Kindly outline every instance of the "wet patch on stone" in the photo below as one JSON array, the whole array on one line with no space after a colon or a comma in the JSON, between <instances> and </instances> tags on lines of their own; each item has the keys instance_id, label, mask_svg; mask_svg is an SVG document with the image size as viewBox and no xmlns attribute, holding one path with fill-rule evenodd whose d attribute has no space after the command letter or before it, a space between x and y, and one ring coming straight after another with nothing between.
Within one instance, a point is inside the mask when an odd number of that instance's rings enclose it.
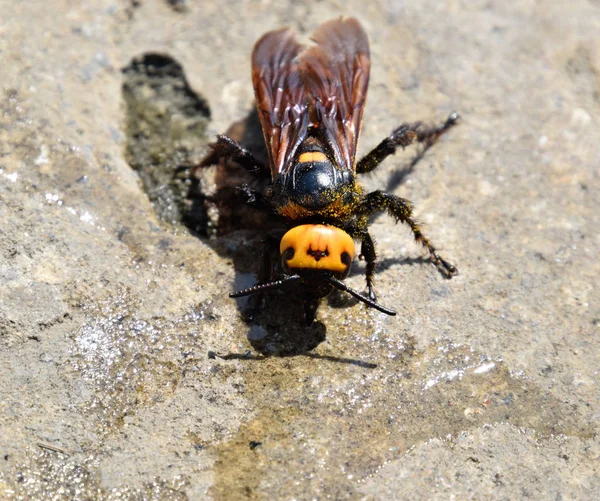
<instances>
[{"instance_id":1,"label":"wet patch on stone","mask_svg":"<svg viewBox=\"0 0 600 501\"><path fill-rule=\"evenodd\" d=\"M358 483L387 462L400 457L414 446L435 438L451 438L488 424L503 423L534 430L541 439L559 434L588 438L594 435L595 429L580 413L573 413L570 405L560 401L527 380L513 376L502 360L493 360L469 348L443 340L420 352L409 338L398 351L385 350L377 351L382 340L372 333L375 346L371 351L366 347L368 337L362 342L366 356L361 363L347 364L342 378L338 366L344 359L326 352L323 344L313 354L283 360L274 358L246 362L252 369L251 377L247 377L246 397L257 404L258 414L246 423L231 440L217 446L216 477L212 494L218 499L260 499L268 493L311 492L313 496L336 499L358 497ZM261 448L248 447L250 442L261 442Z\"/></svg>"},{"instance_id":2,"label":"wet patch on stone","mask_svg":"<svg viewBox=\"0 0 600 501\"><path fill-rule=\"evenodd\" d=\"M136 58L124 70L123 97L126 105L125 126L126 138L125 157L130 166L139 173L144 188L158 216L164 221L175 226L183 224L202 233L207 218L202 201L190 200L189 194L193 183L190 172L198 162L206 147L205 129L210 119L210 111L207 101L189 87L183 68L176 60L166 55L149 53Z\"/></svg>"}]
</instances>

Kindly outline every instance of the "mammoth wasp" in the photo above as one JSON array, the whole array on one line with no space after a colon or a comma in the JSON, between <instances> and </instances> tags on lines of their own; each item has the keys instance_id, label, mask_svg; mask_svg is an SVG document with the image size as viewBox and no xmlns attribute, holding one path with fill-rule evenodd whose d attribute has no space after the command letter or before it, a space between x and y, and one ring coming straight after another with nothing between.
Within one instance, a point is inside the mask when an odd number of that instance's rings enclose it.
<instances>
[{"instance_id":1,"label":"mammoth wasp","mask_svg":"<svg viewBox=\"0 0 600 501\"><path fill-rule=\"evenodd\" d=\"M370 73L370 53L367 35L356 18L340 18L322 24L312 35L313 45L305 47L297 41L291 29L286 28L266 33L255 44L252 55L252 74L257 110L268 152L269 166L265 167L249 151L227 136L220 135L213 147L213 156L230 159L255 175L267 179L265 190L256 190L244 185L239 189L249 204L277 215L288 229L279 241L267 243L257 285L229 294L233 298L259 294L272 289L288 289L303 302L307 325L314 320L319 300L335 289L347 292L365 304L389 315L397 314L377 302L374 287L377 253L368 227L370 217L383 211L410 227L416 241L427 249L433 263L448 278L457 273L457 269L440 256L413 217L411 203L406 199L381 191L365 193L356 176L371 172L388 156L413 143L421 143L426 149L459 120L455 112L439 127L425 127L418 123L401 125L358 162L356 156ZM348 276L355 253L354 241L360 242L360 257L366 261L366 295L352 289L342 281Z\"/></svg>"}]
</instances>

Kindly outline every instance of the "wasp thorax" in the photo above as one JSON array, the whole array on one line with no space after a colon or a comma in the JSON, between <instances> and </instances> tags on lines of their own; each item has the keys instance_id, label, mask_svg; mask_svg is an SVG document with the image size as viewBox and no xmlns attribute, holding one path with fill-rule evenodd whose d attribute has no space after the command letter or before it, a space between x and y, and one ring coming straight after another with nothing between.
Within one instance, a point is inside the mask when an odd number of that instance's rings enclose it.
<instances>
[{"instance_id":1,"label":"wasp thorax","mask_svg":"<svg viewBox=\"0 0 600 501\"><path fill-rule=\"evenodd\" d=\"M344 231L334 226L309 224L294 227L285 234L280 243L280 250L284 272L288 274L294 273L300 270L320 270L329 271L344 277L349 273L354 254L354 243L352 238Z\"/></svg>"}]
</instances>

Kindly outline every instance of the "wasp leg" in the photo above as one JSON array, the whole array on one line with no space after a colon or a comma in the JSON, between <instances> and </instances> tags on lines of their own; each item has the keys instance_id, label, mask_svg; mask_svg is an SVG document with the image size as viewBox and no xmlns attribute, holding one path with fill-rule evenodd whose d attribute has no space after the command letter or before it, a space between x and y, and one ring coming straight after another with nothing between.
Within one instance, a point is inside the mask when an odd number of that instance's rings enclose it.
<instances>
[{"instance_id":1,"label":"wasp leg","mask_svg":"<svg viewBox=\"0 0 600 501\"><path fill-rule=\"evenodd\" d=\"M274 273L274 263L277 259L279 255L279 244L278 240L267 234L263 244L263 251L257 273L257 283L260 284L269 282L273 279ZM248 305L248 312L246 316L248 320L253 320L256 314L260 311L264 295L264 293L260 293L249 296Z\"/></svg>"},{"instance_id":2,"label":"wasp leg","mask_svg":"<svg viewBox=\"0 0 600 501\"><path fill-rule=\"evenodd\" d=\"M306 299L304 302L305 318L305 322L306 326L311 326L314 321L316 317L316 313L319 305L319 299Z\"/></svg>"},{"instance_id":3,"label":"wasp leg","mask_svg":"<svg viewBox=\"0 0 600 501\"><path fill-rule=\"evenodd\" d=\"M427 237L422 233L418 223L414 220L410 201L394 195L379 191L375 191L366 195L363 199L359 211L368 216L378 212L386 211L397 220L409 225L413 233L415 240L428 250L432 260L438 269L447 279L458 273L457 268L440 256Z\"/></svg>"},{"instance_id":4,"label":"wasp leg","mask_svg":"<svg viewBox=\"0 0 600 501\"><path fill-rule=\"evenodd\" d=\"M439 138L442 135L451 128L459 123L460 119L460 115L456 112L452 112L441 126L427 127L423 127L419 126L417 130L418 138L417 136L417 141L425 145L425 149L431 147Z\"/></svg>"},{"instance_id":5,"label":"wasp leg","mask_svg":"<svg viewBox=\"0 0 600 501\"><path fill-rule=\"evenodd\" d=\"M272 210L271 206L265 196L261 191L254 189L247 185L242 185L236 188L236 194L242 199L244 203L250 206L259 210Z\"/></svg>"},{"instance_id":6,"label":"wasp leg","mask_svg":"<svg viewBox=\"0 0 600 501\"><path fill-rule=\"evenodd\" d=\"M366 269L365 273L366 279L368 296L371 300L376 301L376 295L373 287L374 281L374 275L376 267L376 262L377 256L374 241L368 232L363 234L361 244L361 257L365 259L366 263Z\"/></svg>"},{"instance_id":7,"label":"wasp leg","mask_svg":"<svg viewBox=\"0 0 600 501\"><path fill-rule=\"evenodd\" d=\"M212 150L206 158L200 163L199 167L204 167L218 163L222 159L229 159L238 164L249 172L259 176L268 170L261 162L257 160L251 152L243 147L230 137L223 135L218 135L216 142L210 145Z\"/></svg>"},{"instance_id":8,"label":"wasp leg","mask_svg":"<svg viewBox=\"0 0 600 501\"><path fill-rule=\"evenodd\" d=\"M405 148L416 141L425 145L425 150L431 147L439 138L445 132L458 123L460 117L457 112L452 112L441 126L435 127L423 128L421 122L410 124L404 124L394 130L390 136L386 138L378 145L359 161L356 167L356 172L360 174L373 171L385 158L395 153L398 147Z\"/></svg>"}]
</instances>

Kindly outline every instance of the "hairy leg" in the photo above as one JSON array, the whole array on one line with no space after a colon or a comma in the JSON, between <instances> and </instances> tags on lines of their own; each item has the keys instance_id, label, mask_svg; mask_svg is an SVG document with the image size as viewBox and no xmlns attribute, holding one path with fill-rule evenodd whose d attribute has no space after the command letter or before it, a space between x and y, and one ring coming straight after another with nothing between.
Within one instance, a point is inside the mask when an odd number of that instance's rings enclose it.
<instances>
[{"instance_id":1,"label":"hairy leg","mask_svg":"<svg viewBox=\"0 0 600 501\"><path fill-rule=\"evenodd\" d=\"M211 144L212 151L204 159L198 167L200 168L216 164L222 159L229 159L238 164L249 172L258 176L264 175L268 169L259 161L258 161L250 151L244 148L238 143L230 137L223 135L218 135L216 142Z\"/></svg>"},{"instance_id":2,"label":"hairy leg","mask_svg":"<svg viewBox=\"0 0 600 501\"><path fill-rule=\"evenodd\" d=\"M376 262L377 256L374 242L368 231L362 236L361 247L361 257L365 259L366 263L366 273L365 271L367 286L368 297L374 301L376 300L376 295L373 287L374 283L374 275L376 267Z\"/></svg>"},{"instance_id":3,"label":"hairy leg","mask_svg":"<svg viewBox=\"0 0 600 501\"><path fill-rule=\"evenodd\" d=\"M459 272L456 267L441 257L430 241L422 232L419 225L413 217L411 203L407 200L397 196L380 191L376 191L366 195L363 199L360 206L359 211L368 216L376 213L385 211L397 220L407 224L412 230L415 240L428 250L432 260L438 269L446 278L450 278Z\"/></svg>"},{"instance_id":4,"label":"hairy leg","mask_svg":"<svg viewBox=\"0 0 600 501\"><path fill-rule=\"evenodd\" d=\"M441 126L431 127L424 127L421 122L410 124L404 124L394 130L390 136L385 139L357 163L356 172L360 174L370 172L377 168L381 162L390 155L394 154L398 147L404 148L415 142L424 144L426 150L433 145L439 138L445 132L458 123L460 117L456 112L452 112Z\"/></svg>"}]
</instances>

